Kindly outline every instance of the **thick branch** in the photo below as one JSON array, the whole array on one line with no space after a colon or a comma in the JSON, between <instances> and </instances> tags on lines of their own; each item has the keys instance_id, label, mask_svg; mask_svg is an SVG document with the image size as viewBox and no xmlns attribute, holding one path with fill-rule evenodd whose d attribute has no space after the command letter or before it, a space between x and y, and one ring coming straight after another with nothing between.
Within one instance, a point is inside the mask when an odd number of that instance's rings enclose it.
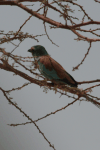
<instances>
[{"instance_id":1,"label":"thick branch","mask_svg":"<svg viewBox=\"0 0 100 150\"><path fill-rule=\"evenodd\" d=\"M45 15L42 15L28 8L22 4L15 1L9 1L11 2L6 1L8 2L0 2L0 5L15 5L23 9L32 15L46 22L59 28L68 29L70 30L79 37L86 40L86 41L97 42L95 41L100 41L100 39L89 38L84 36L77 32L76 32L75 28L78 27L91 24L100 24L100 22L94 21L92 21L88 22L75 25L74 26L64 25L49 18L44 16Z\"/></svg>"},{"instance_id":2,"label":"thick branch","mask_svg":"<svg viewBox=\"0 0 100 150\"><path fill-rule=\"evenodd\" d=\"M54 87L55 91L56 91L57 88L64 91L69 92L73 94L75 94L79 97L83 97L87 99L86 100L91 102L95 105L100 108L100 103L92 99L88 96L87 95L85 92L80 90L80 89L72 87L68 87L64 85L55 85L57 84L53 85L51 83L47 83L47 82L43 80L44 81L40 81L35 79L20 71L14 68L10 65L9 66L8 62L2 59L0 60L4 63L2 65L0 62L0 68L8 71L15 72L13 73L17 74L27 80L31 82L40 86L48 86L49 88Z\"/></svg>"},{"instance_id":3,"label":"thick branch","mask_svg":"<svg viewBox=\"0 0 100 150\"><path fill-rule=\"evenodd\" d=\"M14 68L10 65L7 63L8 62L2 59L0 60L4 63L2 65L0 62L0 68L5 70L8 71L15 73L15 74L20 76L29 81L36 84L41 85L37 82L39 81L35 79L20 71Z\"/></svg>"},{"instance_id":4,"label":"thick branch","mask_svg":"<svg viewBox=\"0 0 100 150\"><path fill-rule=\"evenodd\" d=\"M49 18L44 16L45 15L42 15L34 11L33 11L22 4L20 3L15 2L17 1L5 1L7 2L3 1L5 2L0 2L0 5L14 5L19 7L23 9L34 16L42 20L43 20L48 23L52 25L57 26L60 28L68 29L72 28L70 29L75 29L75 28L88 25L93 24L100 24L100 22L98 21L90 21L78 24L72 26L66 25L64 25ZM47 6L51 8L52 8L52 7L49 3Z\"/></svg>"},{"instance_id":5,"label":"thick branch","mask_svg":"<svg viewBox=\"0 0 100 150\"><path fill-rule=\"evenodd\" d=\"M18 0L14 1L19 3L20 2L38 2L38 1L42 2L44 0ZM0 3L2 3L2 5L13 5L13 1L9 1L1 0Z\"/></svg>"},{"instance_id":6,"label":"thick branch","mask_svg":"<svg viewBox=\"0 0 100 150\"><path fill-rule=\"evenodd\" d=\"M0 5L14 5L19 7L23 9L29 13L30 14L42 20L43 20L48 23L52 25L57 26L63 28L66 26L62 24L53 20L38 13L34 11L32 11L32 9L27 8L27 7L20 3L14 2L16 1L11 1L11 3L9 3L8 1L5 3L0 2ZM69 29L67 26L66 29Z\"/></svg>"},{"instance_id":7,"label":"thick branch","mask_svg":"<svg viewBox=\"0 0 100 150\"><path fill-rule=\"evenodd\" d=\"M89 81L78 82L78 84L86 84L87 82L87 84L91 83L100 82L100 79L95 80Z\"/></svg>"},{"instance_id":8,"label":"thick branch","mask_svg":"<svg viewBox=\"0 0 100 150\"><path fill-rule=\"evenodd\" d=\"M87 21L89 22L84 22L79 24L73 25L72 28L74 28L74 29L78 27L89 25L94 24L100 25L100 22L98 21Z\"/></svg>"}]
</instances>

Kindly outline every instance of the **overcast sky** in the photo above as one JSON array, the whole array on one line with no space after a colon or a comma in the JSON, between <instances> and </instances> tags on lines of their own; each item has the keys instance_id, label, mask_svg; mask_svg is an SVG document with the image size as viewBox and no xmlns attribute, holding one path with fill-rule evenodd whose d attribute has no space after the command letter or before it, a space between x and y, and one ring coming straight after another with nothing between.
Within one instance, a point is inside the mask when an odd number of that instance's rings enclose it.
<instances>
[{"instance_id":1,"label":"overcast sky","mask_svg":"<svg viewBox=\"0 0 100 150\"><path fill-rule=\"evenodd\" d=\"M50 142L54 145L56 150L92 150L96 150L100 148L100 109L88 102L76 102L76 103L61 111L42 120L37 122L37 124L41 130ZM90 51L84 63L78 68L80 70L72 71L73 67L80 63L88 49L89 43L81 41L80 43L73 39L78 38L72 32L64 29L54 29L50 30L49 25L47 24L47 32L50 37L59 47L56 46L51 43L46 36L42 36L38 38L40 42L37 42L33 39L27 39L15 50L13 54L23 56L32 56L27 51L31 46L38 45L43 45L51 56L53 58L61 64L65 69L69 73L73 76L76 81L86 81L91 80L100 79L100 42L93 43ZM8 102L0 90L0 150L51 150L48 144L33 124L24 125L24 126L11 127L6 124L14 123L23 123L28 121L16 108L8 104ZM43 87L40 88L38 85L32 84L20 90L11 93L10 97L13 97L13 101L17 103L20 108L30 116L34 120L44 116L49 113L63 107L73 100L65 96L60 96L60 94L54 92L49 90L47 94L43 91ZM5 30L5 32L12 31L18 31L20 27L29 16L30 14L19 8L15 6L0 6L0 30ZM14 88L19 87L28 82L22 78L17 76L13 76L13 73L7 72L0 69L0 85L4 90L8 90ZM34 17L32 17L21 30L25 33L27 32L34 35L45 34L43 25L42 21ZM96 21L100 21L100 4L93 1L89 3L85 0L80 0L80 3L89 15ZM48 15L55 19L64 23L63 19L58 15L51 10L49 10ZM6 44L2 44L1 47L4 48L8 53L15 47L10 43ZM93 88L92 95L100 97L100 87ZM40 3L36 3L38 4L30 8L36 11ZM90 84L83 85L78 86L84 89L90 86ZM83 16L77 12L76 14L80 17ZM85 27L84 29L89 28L90 27ZM93 37L87 34L91 38ZM13 41L16 43L18 41ZM27 73L24 69L23 71ZM99 24L97 27L99 28Z\"/></svg>"}]
</instances>

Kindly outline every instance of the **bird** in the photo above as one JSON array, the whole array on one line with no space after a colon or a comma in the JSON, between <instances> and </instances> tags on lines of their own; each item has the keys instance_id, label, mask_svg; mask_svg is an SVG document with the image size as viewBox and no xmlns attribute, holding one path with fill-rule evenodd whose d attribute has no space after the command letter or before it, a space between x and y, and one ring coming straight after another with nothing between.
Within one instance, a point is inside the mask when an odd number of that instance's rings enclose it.
<instances>
[{"instance_id":1,"label":"bird","mask_svg":"<svg viewBox=\"0 0 100 150\"><path fill-rule=\"evenodd\" d=\"M59 84L69 85L71 87L76 87L78 86L78 82L67 72L66 71L60 64L51 57L43 46L39 45L34 45L36 46L33 46L27 51L31 53L34 58L35 61L37 61L38 67L38 68L40 72L46 79L51 80L54 85L56 83Z\"/></svg>"}]
</instances>

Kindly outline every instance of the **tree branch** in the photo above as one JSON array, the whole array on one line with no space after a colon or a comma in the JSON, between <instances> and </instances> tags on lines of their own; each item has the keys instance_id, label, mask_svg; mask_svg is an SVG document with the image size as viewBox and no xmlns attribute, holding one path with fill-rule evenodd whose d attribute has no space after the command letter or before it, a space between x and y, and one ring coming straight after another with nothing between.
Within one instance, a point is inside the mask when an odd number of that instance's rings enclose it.
<instances>
[{"instance_id":1,"label":"tree branch","mask_svg":"<svg viewBox=\"0 0 100 150\"><path fill-rule=\"evenodd\" d=\"M11 100L7 95L4 90L0 87L0 89L3 93L6 98L10 104L11 104L16 108L29 120L33 123L39 132L44 138L48 143L50 147L51 147L55 150L56 150L54 147L46 137L44 134L33 120L20 108L13 102Z\"/></svg>"},{"instance_id":2,"label":"tree branch","mask_svg":"<svg viewBox=\"0 0 100 150\"><path fill-rule=\"evenodd\" d=\"M5 2L0 2L0 5L13 5L17 6L26 11L30 14L34 16L34 17L38 17L37 18L42 20L46 22L59 28L67 29L70 30L79 37L87 41L93 42L100 41L100 39L89 38L82 35L75 30L75 28L82 26L88 25L91 24L100 24L100 22L95 21L91 21L75 25L70 26L68 25L64 25L51 19L47 17L45 17L45 16L40 14L35 11L33 11L33 10L28 8L22 4L15 1L9 1L11 2L7 1ZM49 5L48 7L50 7Z\"/></svg>"},{"instance_id":3,"label":"tree branch","mask_svg":"<svg viewBox=\"0 0 100 150\"><path fill-rule=\"evenodd\" d=\"M60 85L55 83L55 85L52 85L52 83L48 83L44 80L40 81L41 80L37 80L20 71L14 68L10 65L9 66L8 62L2 59L0 60L4 63L2 65L0 62L0 68L8 71L15 72L13 73L17 74L27 80L31 82L32 83L36 84L40 86L46 86L51 89L51 87L54 87L53 91L54 89L56 91L57 88L66 92L67 92L77 95L78 97L82 97L86 98L86 100L91 102L99 108L100 108L100 103L95 100L92 99L88 96L87 95L85 91L81 91L80 89L72 87L69 87L64 85Z\"/></svg>"}]
</instances>

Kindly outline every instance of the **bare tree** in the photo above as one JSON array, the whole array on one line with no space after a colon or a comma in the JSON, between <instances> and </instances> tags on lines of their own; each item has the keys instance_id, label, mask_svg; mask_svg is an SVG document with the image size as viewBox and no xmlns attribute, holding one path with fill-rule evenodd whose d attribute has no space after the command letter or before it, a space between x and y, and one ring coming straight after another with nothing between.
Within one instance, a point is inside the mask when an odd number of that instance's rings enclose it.
<instances>
[{"instance_id":1,"label":"bare tree","mask_svg":"<svg viewBox=\"0 0 100 150\"><path fill-rule=\"evenodd\" d=\"M28 57L18 56L13 54L14 50L27 38L30 38L34 40L38 41L38 36L43 36L43 34L34 36L27 33L23 33L21 30L30 19L31 17L35 17L39 19L43 22L45 33L52 44L53 44L57 46L59 45L55 44L49 36L46 29L46 23L50 24L50 29L54 29L56 30L60 28L61 29L68 30L73 33L78 37L74 40L88 42L89 46L87 52L81 61L77 66L73 67L73 71L80 68L87 56L88 55L92 45L92 42L96 42L100 41L100 35L97 33L100 29L100 28L95 28L93 29L89 28L89 25L100 25L100 21L96 21L91 18L81 5L76 2L73 1L75 0L66 0L58 1L54 0L50 3L46 0L39 0L41 3L40 9L39 7L37 11L33 11L35 10L28 8L34 4L28 5L24 5L23 2L29 2L31 3L35 1L34 6L37 1L38 0L20 0L12 1L0 0L0 5L5 5L16 6L20 8L30 14L29 18L20 26L18 31L14 32L15 31L10 31L7 33L4 31L0 31L1 38L0 39L0 44L8 43L12 43L15 47L9 54L4 48L0 48L1 57L0 58L0 69L7 70L5 71L11 72L29 81L30 82L26 83L20 87L14 88L10 90L6 91L1 87L0 88L7 100L22 113L24 114L24 116L31 122L28 122L20 124L10 124L10 126L14 126L23 125L30 123L33 123L42 135L44 138L53 149L55 149L55 148L50 142L39 128L36 123L36 122L60 111L68 107L73 104L77 101L87 101L91 102L99 108L100 108L99 98L89 94L89 92L93 89L91 88L99 87L100 85L100 84L95 84L94 86L90 86L90 87L83 90L81 90L78 88L71 87L63 85L58 85L56 82L54 86L46 80L43 76L35 72L37 68L34 62L30 59L33 57ZM70 103L64 107L46 115L36 120L33 120L15 103L12 100L8 95L11 92L15 90L20 90L24 87L32 83L35 84L41 87L41 86L45 87L45 91L48 89L53 90L56 92L54 93L59 93L62 95L73 98L73 102ZM48 10L51 9L56 12L58 13L59 17L61 17L65 20L65 24L62 23L52 19L52 16L48 17L47 16ZM34 78L21 71L17 69L16 68L15 64L17 64L32 74L38 76L39 79ZM93 83L100 82L100 79L96 79L91 81L78 82L78 84L87 84ZM74 12L80 10L78 11L83 14L82 18L77 18L79 17L74 15ZM25 62L33 63L32 64L30 69L30 67L26 67ZM19 40L19 44L15 45L12 40ZM87 33L91 33L91 38L87 37ZM77 96L78 97L68 95L67 93L73 94ZM43 10L43 14L38 13L41 10ZM87 25L89 29L84 29ZM95 0L95 2L100 3L99 1ZM75 11L73 10L74 6L75 7ZM84 37L83 33L84 31L85 35ZM95 36L96 38L93 37ZM34 65L34 70L33 68ZM43 80L38 80L41 79Z\"/></svg>"}]
</instances>

